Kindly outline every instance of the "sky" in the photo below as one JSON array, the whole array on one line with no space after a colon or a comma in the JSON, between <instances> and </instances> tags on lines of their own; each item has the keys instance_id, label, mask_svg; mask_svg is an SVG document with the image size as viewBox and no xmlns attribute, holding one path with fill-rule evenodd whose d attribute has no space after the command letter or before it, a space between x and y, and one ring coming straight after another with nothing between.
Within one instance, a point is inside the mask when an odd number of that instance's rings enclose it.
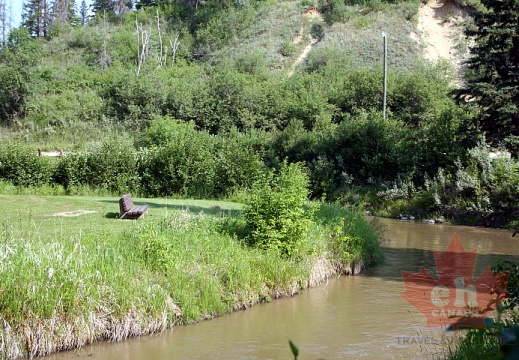
<instances>
[{"instance_id":1,"label":"sky","mask_svg":"<svg viewBox=\"0 0 519 360\"><path fill-rule=\"evenodd\" d=\"M11 1L12 9L12 17L14 22L14 26L17 27L21 22L22 7L23 5L27 0L7 0L6 2L8 8ZM88 6L90 6L93 0L86 0L87 7ZM76 4L78 7L81 3L81 0L76 0Z\"/></svg>"}]
</instances>

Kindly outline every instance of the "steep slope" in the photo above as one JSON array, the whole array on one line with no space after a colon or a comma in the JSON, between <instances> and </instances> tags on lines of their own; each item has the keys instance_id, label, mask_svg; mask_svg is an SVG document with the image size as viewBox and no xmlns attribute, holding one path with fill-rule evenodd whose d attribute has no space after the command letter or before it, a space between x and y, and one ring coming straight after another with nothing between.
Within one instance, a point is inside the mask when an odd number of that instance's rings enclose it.
<instances>
[{"instance_id":1,"label":"steep slope","mask_svg":"<svg viewBox=\"0 0 519 360\"><path fill-rule=\"evenodd\" d=\"M468 43L464 35L463 30L466 23L471 18L464 9L452 2L448 2L444 0L432 0L426 4L422 4L419 9L417 29L420 34L411 33L412 37L423 45L423 52L424 58L434 62L444 59L449 61L456 71L458 84L462 83L462 77L464 69L462 62L468 55Z\"/></svg>"}]
</instances>

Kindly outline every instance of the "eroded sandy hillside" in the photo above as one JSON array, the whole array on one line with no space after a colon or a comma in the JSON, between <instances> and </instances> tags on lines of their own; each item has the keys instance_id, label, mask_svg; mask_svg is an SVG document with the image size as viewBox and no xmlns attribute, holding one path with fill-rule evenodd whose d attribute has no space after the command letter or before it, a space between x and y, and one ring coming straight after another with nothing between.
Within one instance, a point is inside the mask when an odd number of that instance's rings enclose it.
<instances>
[{"instance_id":1,"label":"eroded sandy hillside","mask_svg":"<svg viewBox=\"0 0 519 360\"><path fill-rule=\"evenodd\" d=\"M450 1L440 0L433 0L420 6L417 26L418 34L412 32L411 35L414 39L422 44L423 48L424 57L429 60L435 62L441 59L445 59L451 62L457 72L458 82L461 82L461 78L463 71L462 61L468 56L467 43L463 31L469 16L462 8Z\"/></svg>"}]
</instances>

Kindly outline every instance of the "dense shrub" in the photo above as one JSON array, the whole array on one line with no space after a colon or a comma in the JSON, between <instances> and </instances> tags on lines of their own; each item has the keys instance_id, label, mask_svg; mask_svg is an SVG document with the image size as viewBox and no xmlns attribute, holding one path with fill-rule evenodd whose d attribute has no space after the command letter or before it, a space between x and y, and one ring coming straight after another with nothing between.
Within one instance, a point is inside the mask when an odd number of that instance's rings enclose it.
<instances>
[{"instance_id":1,"label":"dense shrub","mask_svg":"<svg viewBox=\"0 0 519 360\"><path fill-rule=\"evenodd\" d=\"M14 29L9 33L8 40L4 46L0 47L0 84L3 84L0 88L0 123L9 123L19 116L24 115L27 100L33 90L32 81L34 82L33 73L37 63L41 57L42 49L42 44L36 40L32 39L27 29L21 27L18 29Z\"/></svg>"},{"instance_id":2,"label":"dense shrub","mask_svg":"<svg viewBox=\"0 0 519 360\"><path fill-rule=\"evenodd\" d=\"M303 206L307 200L309 193L308 189L309 181L303 165L299 163L290 164L283 162L279 175L269 174L253 188L246 202L245 219L250 232L248 241L251 245L266 249L273 249L285 255L297 254L298 246L309 227L311 221L308 216L308 212Z\"/></svg>"},{"instance_id":3,"label":"dense shrub","mask_svg":"<svg viewBox=\"0 0 519 360\"><path fill-rule=\"evenodd\" d=\"M218 137L218 141L215 145L213 158L215 163L215 170L214 193L218 196L228 196L238 191L250 189L253 185L264 173L264 166L259 156L255 151L253 144L247 142L247 139L240 135L236 134L232 134L229 136Z\"/></svg>"},{"instance_id":4,"label":"dense shrub","mask_svg":"<svg viewBox=\"0 0 519 360\"><path fill-rule=\"evenodd\" d=\"M107 189L113 192L123 193L135 187L138 182L135 151L131 143L125 143L113 140L105 142L91 151L87 156L88 181L91 185Z\"/></svg>"},{"instance_id":5,"label":"dense shrub","mask_svg":"<svg viewBox=\"0 0 519 360\"><path fill-rule=\"evenodd\" d=\"M88 155L82 152L72 152L67 154L67 156L59 161L53 175L53 180L57 183L61 185L67 190L72 187L76 187L81 185L85 185L89 183L88 178L88 168L87 170Z\"/></svg>"},{"instance_id":6,"label":"dense shrub","mask_svg":"<svg viewBox=\"0 0 519 360\"><path fill-rule=\"evenodd\" d=\"M68 189L73 186L88 185L94 188L99 188L106 189L113 193L123 193L138 188L138 178L136 156L132 143L121 143L120 141L112 140L94 146L85 152L70 153L59 161L54 174L54 181Z\"/></svg>"},{"instance_id":7,"label":"dense shrub","mask_svg":"<svg viewBox=\"0 0 519 360\"><path fill-rule=\"evenodd\" d=\"M122 123L128 128L137 130L145 127L149 120L162 113L162 106L166 97L167 90L159 79L157 73L150 72L142 73L138 76L134 72L119 66L113 66L106 74L100 94L105 101L107 114Z\"/></svg>"},{"instance_id":8,"label":"dense shrub","mask_svg":"<svg viewBox=\"0 0 519 360\"><path fill-rule=\"evenodd\" d=\"M97 122L102 116L101 98L94 91L88 90L65 90L62 92L53 91L53 94L43 94L33 95L29 100L27 104L27 111L26 120L42 127L52 127L65 129L74 123L81 122Z\"/></svg>"},{"instance_id":9,"label":"dense shrub","mask_svg":"<svg viewBox=\"0 0 519 360\"><path fill-rule=\"evenodd\" d=\"M250 7L246 7L239 9L232 7L223 11L211 13L207 20L200 24L195 34L197 51L202 55L209 54L216 49L226 44L235 37L242 31L251 25L255 19L255 13L254 9Z\"/></svg>"},{"instance_id":10,"label":"dense shrub","mask_svg":"<svg viewBox=\"0 0 519 360\"><path fill-rule=\"evenodd\" d=\"M140 155L139 170L143 191L147 194L154 196L160 196L176 194L199 197L212 197L229 195L238 190L250 187L263 171L263 166L253 144L249 142L246 136L238 134L214 136L206 132L194 130L194 123L182 123L166 117L153 120L151 125L143 134L140 144L149 147Z\"/></svg>"},{"instance_id":11,"label":"dense shrub","mask_svg":"<svg viewBox=\"0 0 519 360\"><path fill-rule=\"evenodd\" d=\"M51 176L54 165L51 158L45 157L41 157L37 156L37 152L27 147L23 146L18 143L11 143L0 147L0 178L7 180L18 186L42 186L51 182Z\"/></svg>"},{"instance_id":12,"label":"dense shrub","mask_svg":"<svg viewBox=\"0 0 519 360\"><path fill-rule=\"evenodd\" d=\"M146 149L141 155L139 162L139 173L141 177L141 183L144 193L153 196L169 196L176 194L198 197L214 197L214 181L215 173L212 148L214 140L208 133L198 132L189 124L173 123L169 129L176 127L176 131L168 133L168 138L160 141L166 141L163 145Z\"/></svg>"},{"instance_id":13,"label":"dense shrub","mask_svg":"<svg viewBox=\"0 0 519 360\"><path fill-rule=\"evenodd\" d=\"M409 150L409 144L406 140L410 135L409 130L398 121L385 121L379 113L373 113L353 118L345 119L329 139L323 139L319 153L327 155L327 159L334 162L338 171L336 175L349 174L355 184L364 184L395 179L399 173L406 173L412 169L412 154Z\"/></svg>"},{"instance_id":14,"label":"dense shrub","mask_svg":"<svg viewBox=\"0 0 519 360\"><path fill-rule=\"evenodd\" d=\"M423 184L407 186L409 191L406 191L407 205L414 207L413 211L429 214L442 214L453 219L476 225L508 227L510 223L517 219L517 210L519 195L519 165L516 159L510 158L506 152L490 152L483 140L478 146L468 150L466 156L461 156L454 161L453 169L448 170L441 168L432 176L425 175ZM404 190L403 186L399 185L392 192ZM389 194L389 190L380 195Z\"/></svg>"}]
</instances>

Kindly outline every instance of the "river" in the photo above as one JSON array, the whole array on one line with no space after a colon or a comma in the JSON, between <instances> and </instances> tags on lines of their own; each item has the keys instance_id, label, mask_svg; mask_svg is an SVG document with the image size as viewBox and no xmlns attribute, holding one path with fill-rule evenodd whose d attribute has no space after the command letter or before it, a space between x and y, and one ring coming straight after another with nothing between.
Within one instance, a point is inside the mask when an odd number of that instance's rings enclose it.
<instances>
[{"instance_id":1,"label":"river","mask_svg":"<svg viewBox=\"0 0 519 360\"><path fill-rule=\"evenodd\" d=\"M428 224L417 222L383 219L377 219L384 225L384 242L380 245L384 248L385 259L382 264L361 276L343 276L331 279L325 284L305 291L292 298L278 300L208 321L186 326L177 327L158 335L147 336L118 343L99 343L75 351L48 356L47 360L65 360L83 358L103 360L114 359L142 360L201 359L293 359L288 342L290 339L299 349L299 359L430 359L439 358L446 347L454 341L458 335L446 333L440 328L426 328L427 318L401 296L405 289L401 271L418 273L423 265L433 277L437 276L435 260L433 250L445 251L454 234L458 235L466 251L477 250L474 278L478 277L485 268L494 264L497 258L504 257L519 261L519 240L512 237L510 231L440 224Z\"/></svg>"}]
</instances>

